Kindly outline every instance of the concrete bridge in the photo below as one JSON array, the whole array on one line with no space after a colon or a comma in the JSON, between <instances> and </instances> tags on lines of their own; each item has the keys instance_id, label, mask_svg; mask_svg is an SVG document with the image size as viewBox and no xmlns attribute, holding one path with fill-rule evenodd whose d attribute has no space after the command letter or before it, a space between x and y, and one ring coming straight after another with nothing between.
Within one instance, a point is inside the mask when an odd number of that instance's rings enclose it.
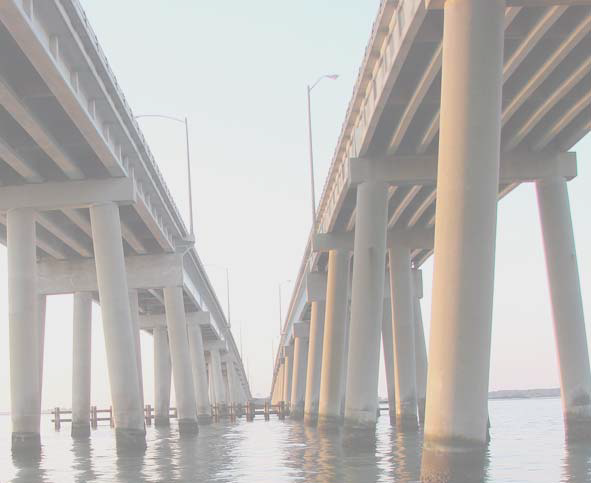
<instances>
[{"instance_id":1,"label":"concrete bridge","mask_svg":"<svg viewBox=\"0 0 591 483\"><path fill-rule=\"evenodd\" d=\"M349 106L295 286L274 367L272 399L290 404L292 416L320 424L345 422L346 426L372 428L376 421L379 355L382 338L392 420L402 427L416 429L424 423L425 444L423 466L426 478L451 472L441 455L483 448L487 440L487 401L490 354L497 201L523 183L536 184L550 287L560 370L565 426L569 439L591 438L591 374L566 182L578 175L576 154L568 151L591 130L591 2L547 0L384 0L381 4ZM434 253L435 260L433 298L428 358L419 301L422 294L421 265Z\"/></svg>"},{"instance_id":2,"label":"concrete bridge","mask_svg":"<svg viewBox=\"0 0 591 483\"><path fill-rule=\"evenodd\" d=\"M187 230L155 161L77 0L3 0L0 4L0 240L7 245L8 265L12 440L14 450L40 447L40 408L42 388L45 302L48 295L74 293L73 424L73 435L89 435L91 328L91 301L100 302L118 445L145 446L141 357L139 347L140 330L154 334L156 424L168 424L172 373L181 433L192 433L211 416L211 404L245 403L251 396L244 368L225 316L194 246L194 235Z\"/></svg>"}]
</instances>

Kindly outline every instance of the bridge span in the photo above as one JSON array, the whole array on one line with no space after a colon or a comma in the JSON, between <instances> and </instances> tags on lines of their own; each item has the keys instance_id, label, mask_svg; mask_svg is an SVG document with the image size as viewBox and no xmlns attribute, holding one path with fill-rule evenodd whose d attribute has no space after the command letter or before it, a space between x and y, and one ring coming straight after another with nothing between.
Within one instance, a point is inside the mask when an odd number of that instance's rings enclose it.
<instances>
[{"instance_id":1,"label":"bridge span","mask_svg":"<svg viewBox=\"0 0 591 483\"><path fill-rule=\"evenodd\" d=\"M245 403L252 398L243 365L227 321L194 245L194 236L186 228L155 161L78 1L74 0L3 0L0 4L0 241L7 246L8 266L12 440L14 450L39 447L46 296L74 293L73 422L73 435L89 435L91 327L91 301L100 302L115 423L118 444L145 445L141 360L139 330L151 333L154 339L156 424L168 424L172 376L181 433L193 433L211 417L211 404Z\"/></svg>"},{"instance_id":2,"label":"bridge span","mask_svg":"<svg viewBox=\"0 0 591 483\"><path fill-rule=\"evenodd\" d=\"M382 339L392 421L401 427L415 429L424 424L425 444L423 466L426 478L449 473L440 454L483 448L487 442L488 396L497 202L524 182L536 184L553 310L566 433L569 439L591 438L591 375L567 187L567 182L577 175L576 153L568 151L591 130L591 2L547 0L383 0L379 10L339 138L285 320L273 373L272 400L288 403L292 416L319 424L344 423L349 427L373 427L376 421L379 354ZM422 294L421 267L432 254L435 258L430 340L427 352L419 301Z\"/></svg>"}]
</instances>

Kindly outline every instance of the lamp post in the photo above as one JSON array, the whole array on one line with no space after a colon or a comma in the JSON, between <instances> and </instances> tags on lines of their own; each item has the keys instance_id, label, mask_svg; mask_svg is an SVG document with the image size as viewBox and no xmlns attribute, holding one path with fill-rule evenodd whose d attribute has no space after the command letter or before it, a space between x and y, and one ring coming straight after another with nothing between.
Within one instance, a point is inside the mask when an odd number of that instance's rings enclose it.
<instances>
[{"instance_id":1,"label":"lamp post","mask_svg":"<svg viewBox=\"0 0 591 483\"><path fill-rule=\"evenodd\" d=\"M320 77L311 85L307 85L307 100L308 122L309 158L310 166L311 196L313 229L315 232L316 224L316 209L315 190L314 173L313 150L312 130L311 109L311 91L318 85L320 81L326 78L328 79L335 80L339 77L338 74L328 74Z\"/></svg>"},{"instance_id":2,"label":"lamp post","mask_svg":"<svg viewBox=\"0 0 591 483\"><path fill-rule=\"evenodd\" d=\"M185 128L186 147L188 186L190 227L190 234L194 236L193 206L192 193L191 170L189 137L188 120L186 116L184 119L174 117L172 116L156 114L146 114L135 116L135 119L148 118L157 118L169 120L184 124Z\"/></svg>"}]
</instances>

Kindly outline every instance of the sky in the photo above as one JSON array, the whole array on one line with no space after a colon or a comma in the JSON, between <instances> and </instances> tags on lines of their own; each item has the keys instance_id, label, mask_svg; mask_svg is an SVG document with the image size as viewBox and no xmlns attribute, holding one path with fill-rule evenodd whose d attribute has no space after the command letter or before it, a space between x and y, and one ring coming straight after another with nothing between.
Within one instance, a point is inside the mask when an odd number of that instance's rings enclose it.
<instances>
[{"instance_id":1,"label":"sky","mask_svg":"<svg viewBox=\"0 0 591 483\"><path fill-rule=\"evenodd\" d=\"M306 85L326 73L339 73L338 81L325 80L312 92L316 190L319 199L380 0L339 0L282 2L267 0L237 1L80 0L130 106L135 114L163 114L189 118L196 245L224 308L227 302L226 267L229 271L232 332L242 350L254 395L267 396L270 389L273 359L279 339L279 286L285 314L311 226L306 107ZM490 389L558 387L558 376L542 241L534 185L522 185L499 204ZM72 301L70 295L48 298L43 408L71 406ZM140 124L175 199L188 224L188 203L183 126L163 120L143 119ZM585 313L591 317L591 231L587 207L591 205L591 136L578 144L579 175L569 186ZM92 404L108 406L110 398L99 307L93 309ZM7 309L0 314L0 402L0 411L10 410ZM142 334L141 342L146 403L153 403L153 359L151 335ZM432 259L423 266L424 292L422 307L427 336L429 331ZM0 246L0 307L7 307L6 250ZM384 376L380 374L380 394L386 394Z\"/></svg>"}]
</instances>

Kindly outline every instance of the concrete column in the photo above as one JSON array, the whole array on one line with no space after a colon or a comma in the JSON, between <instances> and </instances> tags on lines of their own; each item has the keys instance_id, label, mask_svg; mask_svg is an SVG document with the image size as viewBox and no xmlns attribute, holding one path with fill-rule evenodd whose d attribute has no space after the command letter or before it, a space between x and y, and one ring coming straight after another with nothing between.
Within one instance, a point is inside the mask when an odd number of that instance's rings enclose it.
<instances>
[{"instance_id":1,"label":"concrete column","mask_svg":"<svg viewBox=\"0 0 591 483\"><path fill-rule=\"evenodd\" d=\"M46 324L46 309L47 295L39 295L37 308L38 318L38 325L40 333L39 340L39 412L41 412L42 404L43 385L44 365L45 328Z\"/></svg>"},{"instance_id":2,"label":"concrete column","mask_svg":"<svg viewBox=\"0 0 591 483\"><path fill-rule=\"evenodd\" d=\"M493 292L497 203L499 180L501 94L503 59L505 0L456 0L445 2L443 46L443 66L435 239L435 259L425 431L422 478L438 479L442 474L454 474L449 461L437 457L442 452L454 454L450 449L482 448L485 444L488 413L487 407Z\"/></svg>"},{"instance_id":3,"label":"concrete column","mask_svg":"<svg viewBox=\"0 0 591 483\"><path fill-rule=\"evenodd\" d=\"M413 306L413 299L414 291L411 270L410 250L404 246L391 246L389 250L391 298L392 309L394 362L396 397L396 418L397 426L406 429L418 429L417 406L415 340L415 326Z\"/></svg>"},{"instance_id":4,"label":"concrete column","mask_svg":"<svg viewBox=\"0 0 591 483\"><path fill-rule=\"evenodd\" d=\"M427 358L427 352L420 301L423 295L422 271L418 269L412 269L414 291L413 296L413 302L415 346L416 374L417 403L420 422L423 426L425 417L426 391L428 367Z\"/></svg>"},{"instance_id":5,"label":"concrete column","mask_svg":"<svg viewBox=\"0 0 591 483\"><path fill-rule=\"evenodd\" d=\"M554 323L554 329L559 362L562 400L566 434L569 441L583 440L587 441L591 440L591 373L577 261L566 179L555 177L536 182L540 218L542 228Z\"/></svg>"},{"instance_id":6,"label":"concrete column","mask_svg":"<svg viewBox=\"0 0 591 483\"><path fill-rule=\"evenodd\" d=\"M286 404L288 408L291 401L291 393L293 377L293 368L294 346L292 342L290 345L284 347L284 373L283 396L283 400Z\"/></svg>"},{"instance_id":7,"label":"concrete column","mask_svg":"<svg viewBox=\"0 0 591 483\"><path fill-rule=\"evenodd\" d=\"M7 212L7 251L9 323L9 339L11 396L12 444L13 451L32 449L36 451L40 448L40 333L38 321L38 299L36 287L36 244L35 211L28 209L15 209Z\"/></svg>"},{"instance_id":8,"label":"concrete column","mask_svg":"<svg viewBox=\"0 0 591 483\"><path fill-rule=\"evenodd\" d=\"M382 342L384 357L385 373L387 386L388 396L389 415L391 424L394 424L396 419L396 405L395 386L394 365L393 344L392 321L392 312L390 299L385 299L384 302L382 322Z\"/></svg>"},{"instance_id":9,"label":"concrete column","mask_svg":"<svg viewBox=\"0 0 591 483\"><path fill-rule=\"evenodd\" d=\"M137 367L140 389L140 394L142 402L142 407L144 407L144 399L145 399L143 387L143 375L141 353L140 328L139 317L139 307L138 290L130 290L129 293L130 308L135 345Z\"/></svg>"},{"instance_id":10,"label":"concrete column","mask_svg":"<svg viewBox=\"0 0 591 483\"><path fill-rule=\"evenodd\" d=\"M349 343L345 421L348 426L374 426L376 422L380 343L384 292L387 224L387 213L388 209L386 184L381 182L364 182L357 187L357 197L353 263L353 271L351 299L351 319Z\"/></svg>"},{"instance_id":11,"label":"concrete column","mask_svg":"<svg viewBox=\"0 0 591 483\"><path fill-rule=\"evenodd\" d=\"M306 387L307 365L308 360L309 344L310 322L299 322L294 325L294 335L295 339L294 346L294 363L290 405L291 407L291 417L295 419L301 419L304 415L304 411Z\"/></svg>"},{"instance_id":12,"label":"concrete column","mask_svg":"<svg viewBox=\"0 0 591 483\"><path fill-rule=\"evenodd\" d=\"M274 389L274 398L275 403L280 403L283 399L283 392L284 370L284 361L283 357L280 357L279 364Z\"/></svg>"},{"instance_id":13,"label":"concrete column","mask_svg":"<svg viewBox=\"0 0 591 483\"><path fill-rule=\"evenodd\" d=\"M341 396L343 384L342 367L344 363L344 358L348 296L349 266L349 252L331 250L329 254L327 280L325 321L322 360L318 420L319 424L332 424L341 422Z\"/></svg>"},{"instance_id":14,"label":"concrete column","mask_svg":"<svg viewBox=\"0 0 591 483\"><path fill-rule=\"evenodd\" d=\"M227 404L227 398L225 392L222 370L220 352L218 348L212 348L210 351L210 362L211 380L213 387L213 392L215 396L216 406L223 411Z\"/></svg>"},{"instance_id":15,"label":"concrete column","mask_svg":"<svg viewBox=\"0 0 591 483\"><path fill-rule=\"evenodd\" d=\"M127 277L125 269L121 229L118 206L112 202L90 207L90 214L99 293L111 392L118 446L145 447L145 434L144 417L137 366L134 335L129 303Z\"/></svg>"},{"instance_id":16,"label":"concrete column","mask_svg":"<svg viewBox=\"0 0 591 483\"><path fill-rule=\"evenodd\" d=\"M211 422L211 407L209 397L209 391L206 368L204 348L201 327L197 321L190 321L188 327L188 332L192 371L195 390L195 396L197 404L197 416L199 423L206 424Z\"/></svg>"},{"instance_id":17,"label":"concrete column","mask_svg":"<svg viewBox=\"0 0 591 483\"><path fill-rule=\"evenodd\" d=\"M325 309L326 305L324 301L313 301L311 304L311 316L309 345L307 369L306 382L305 405L305 421L310 424L314 424L317 420L318 416L318 408L320 392L320 385L322 362L322 350L324 334L324 325Z\"/></svg>"},{"instance_id":18,"label":"concrete column","mask_svg":"<svg viewBox=\"0 0 591 483\"><path fill-rule=\"evenodd\" d=\"M156 327L153 329L154 371L154 386L155 426L169 426L170 401L171 389L171 364L170 351L167 328L165 327Z\"/></svg>"},{"instance_id":19,"label":"concrete column","mask_svg":"<svg viewBox=\"0 0 591 483\"><path fill-rule=\"evenodd\" d=\"M164 292L165 307L171 355L172 368L179 428L180 432L188 434L197 433L198 429L195 394L189 347L187 327L182 287L165 287Z\"/></svg>"},{"instance_id":20,"label":"concrete column","mask_svg":"<svg viewBox=\"0 0 591 483\"><path fill-rule=\"evenodd\" d=\"M347 387L347 377L349 358L350 324L351 326L351 307L350 303L351 287L351 277L348 284L349 290L347 298L347 313L345 325L345 335L343 359L342 370L342 385L340 409L340 416L342 420L345 415L345 407Z\"/></svg>"},{"instance_id":21,"label":"concrete column","mask_svg":"<svg viewBox=\"0 0 591 483\"><path fill-rule=\"evenodd\" d=\"M238 404L238 397L236 385L236 376L233 362L231 357L227 356L226 359L226 373L228 385L228 396L229 404Z\"/></svg>"},{"instance_id":22,"label":"concrete column","mask_svg":"<svg viewBox=\"0 0 591 483\"><path fill-rule=\"evenodd\" d=\"M71 433L72 437L86 438L90 436L91 377L92 329L92 295L88 292L79 292L74 294L73 301L73 353L72 376L72 420Z\"/></svg>"}]
</instances>

